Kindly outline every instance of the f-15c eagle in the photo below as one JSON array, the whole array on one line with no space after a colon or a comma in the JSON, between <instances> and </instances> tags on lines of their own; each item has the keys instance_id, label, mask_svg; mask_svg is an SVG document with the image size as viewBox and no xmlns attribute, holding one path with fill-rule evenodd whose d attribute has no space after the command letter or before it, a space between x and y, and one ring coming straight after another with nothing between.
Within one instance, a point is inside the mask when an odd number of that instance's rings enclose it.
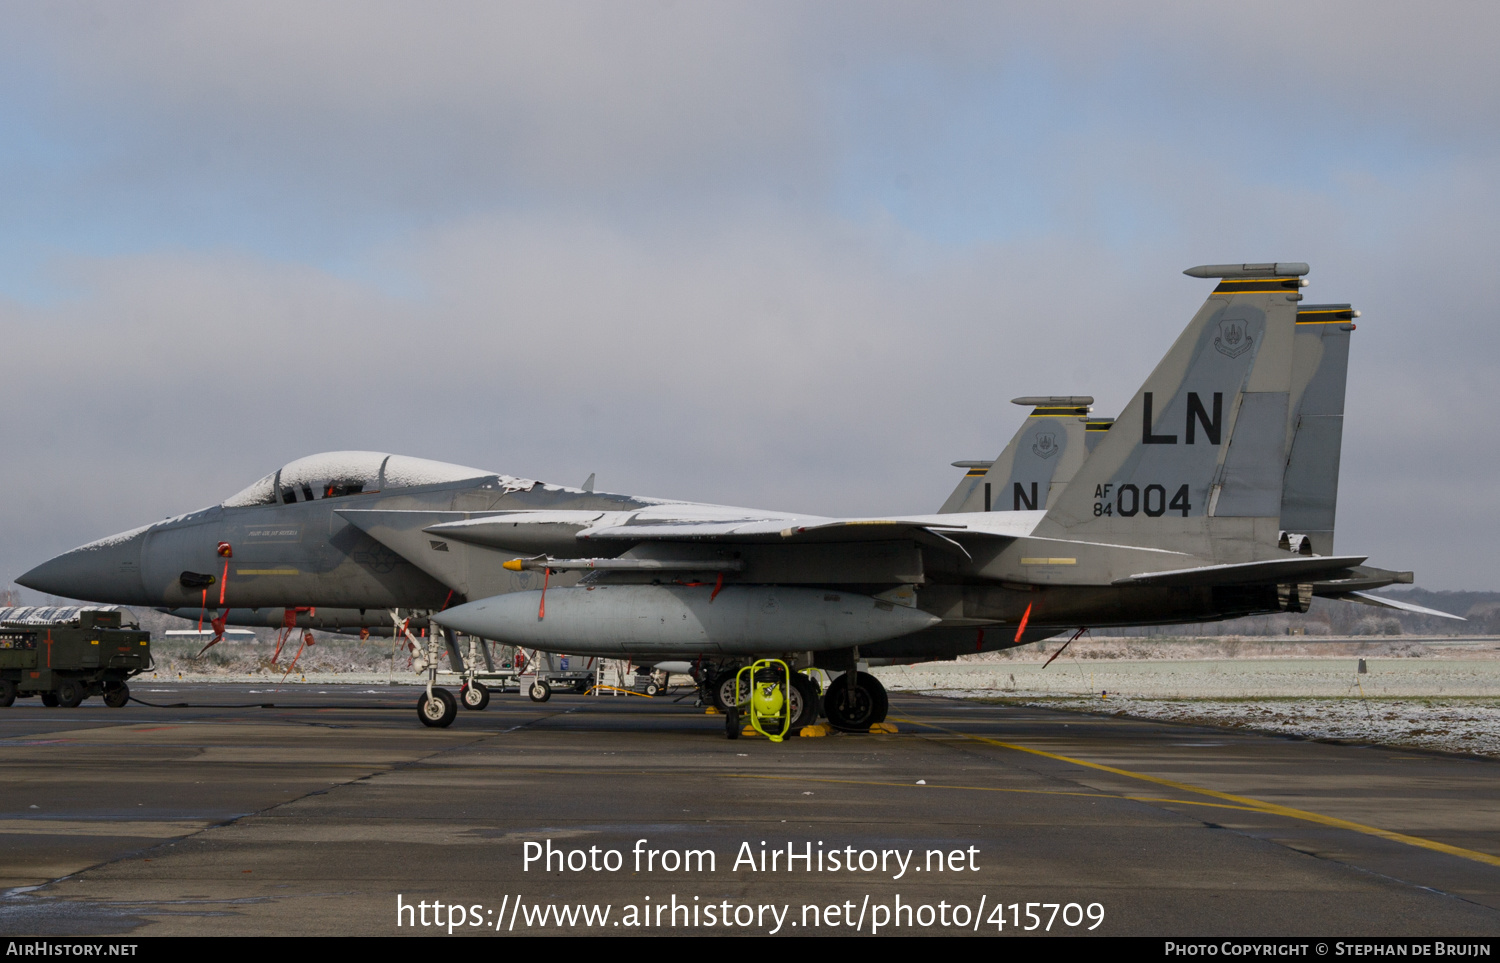
<instances>
[{"instance_id":1,"label":"f-15c eagle","mask_svg":"<svg viewBox=\"0 0 1500 963\"><path fill-rule=\"evenodd\" d=\"M1074 628L1209 621L1277 611L1306 611L1314 595L1389 604L1360 592L1412 578L1331 550L1348 337L1353 313L1347 305L1299 306L1306 263L1195 266L1186 275L1218 280L1204 304L1113 424L1087 417L1088 398L1023 399L1062 422L972 474L939 513L869 518L822 517L604 493L379 452L336 452L295 460L218 505L94 542L45 562L16 580L29 588L73 598L214 612L217 622L263 624L309 608L312 624L332 627L379 624L389 609L421 610L446 630L549 652L695 661L705 691L733 699L733 669L759 656L843 671L821 703L835 726L858 729L883 720L886 701L878 680L853 668L859 660L924 661L1024 644ZM429 680L418 711L429 725L452 722L454 700ZM797 675L797 724L817 719L817 694Z\"/></svg>"}]
</instances>

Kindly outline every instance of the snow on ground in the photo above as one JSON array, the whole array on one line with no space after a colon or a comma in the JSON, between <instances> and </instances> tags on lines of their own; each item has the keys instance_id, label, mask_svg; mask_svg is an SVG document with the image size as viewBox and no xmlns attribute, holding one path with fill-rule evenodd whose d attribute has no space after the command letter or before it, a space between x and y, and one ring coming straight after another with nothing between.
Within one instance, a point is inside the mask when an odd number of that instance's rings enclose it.
<instances>
[{"instance_id":1,"label":"snow on ground","mask_svg":"<svg viewBox=\"0 0 1500 963\"><path fill-rule=\"evenodd\" d=\"M1500 759L1500 698L1431 698L1246 699L1242 700L1117 698L1112 694L1107 698L1003 699L1009 703L1264 732L1309 738L1360 742L1464 753Z\"/></svg>"},{"instance_id":2,"label":"snow on ground","mask_svg":"<svg viewBox=\"0 0 1500 963\"><path fill-rule=\"evenodd\" d=\"M889 688L945 696L1259 731L1319 739L1344 740L1500 757L1500 663L1490 645L1446 647L1436 654L1420 649L1394 657L1367 656L1362 674L1359 657L1203 659L1077 659L1065 654L1047 667L1039 660L928 664L874 669Z\"/></svg>"},{"instance_id":3,"label":"snow on ground","mask_svg":"<svg viewBox=\"0 0 1500 963\"><path fill-rule=\"evenodd\" d=\"M1366 673L1360 674L1358 658L1300 659L1228 659L1137 661L1118 660L1090 662L1071 660L1064 657L1046 667L1041 663L935 663L874 669L887 688L900 690L980 692L1006 696L1097 696L1166 699L1320 697L1500 697L1500 659L1365 659Z\"/></svg>"}]
</instances>

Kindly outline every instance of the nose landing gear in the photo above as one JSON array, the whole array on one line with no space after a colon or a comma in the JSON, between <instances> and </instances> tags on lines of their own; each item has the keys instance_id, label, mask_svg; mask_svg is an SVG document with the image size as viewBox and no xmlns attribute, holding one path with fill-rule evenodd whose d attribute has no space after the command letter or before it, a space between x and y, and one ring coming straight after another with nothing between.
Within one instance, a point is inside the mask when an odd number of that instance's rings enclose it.
<instances>
[{"instance_id":1,"label":"nose landing gear","mask_svg":"<svg viewBox=\"0 0 1500 963\"><path fill-rule=\"evenodd\" d=\"M420 695L417 704L417 714L423 725L428 727L443 728L451 725L457 714L457 701L452 694L445 689L434 687Z\"/></svg>"}]
</instances>

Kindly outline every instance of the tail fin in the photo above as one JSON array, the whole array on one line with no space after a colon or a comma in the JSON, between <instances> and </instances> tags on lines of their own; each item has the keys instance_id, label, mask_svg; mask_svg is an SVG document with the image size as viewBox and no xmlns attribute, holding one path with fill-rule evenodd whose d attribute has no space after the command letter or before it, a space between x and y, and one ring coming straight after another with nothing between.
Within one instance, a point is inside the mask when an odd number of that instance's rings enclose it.
<instances>
[{"instance_id":1,"label":"tail fin","mask_svg":"<svg viewBox=\"0 0 1500 963\"><path fill-rule=\"evenodd\" d=\"M1085 443L1087 452L1092 452L1103 438L1105 434L1112 426L1116 419L1112 418L1099 418L1095 417L1086 419L1085 432Z\"/></svg>"},{"instance_id":2,"label":"tail fin","mask_svg":"<svg viewBox=\"0 0 1500 963\"><path fill-rule=\"evenodd\" d=\"M1083 538L1185 552L1223 564L1273 555L1280 534L1281 494L1286 461L1296 307L1306 263L1207 265L1188 269L1187 275L1221 281L1032 534L1041 537Z\"/></svg>"},{"instance_id":3,"label":"tail fin","mask_svg":"<svg viewBox=\"0 0 1500 963\"><path fill-rule=\"evenodd\" d=\"M987 504L988 500L982 486L984 479L995 462L990 460L953 461L952 466L966 469L965 476L939 509L940 514L988 510ZM1011 440L1011 446L1016 445L1019 435Z\"/></svg>"},{"instance_id":4,"label":"tail fin","mask_svg":"<svg viewBox=\"0 0 1500 963\"><path fill-rule=\"evenodd\" d=\"M1359 313L1346 304L1302 305L1297 311L1291 399L1296 413L1286 465L1281 504L1281 526L1284 532L1304 535L1311 553L1332 556L1350 335L1356 329L1353 320Z\"/></svg>"},{"instance_id":5,"label":"tail fin","mask_svg":"<svg viewBox=\"0 0 1500 963\"><path fill-rule=\"evenodd\" d=\"M1031 396L1013 399L1012 403L1034 408L999 457L992 462L962 462L954 465L970 469L963 480L938 513L1036 510L1045 509L1054 494L1060 494L1084 461L1090 449L1085 439L1089 408L1094 399L1088 396Z\"/></svg>"}]
</instances>

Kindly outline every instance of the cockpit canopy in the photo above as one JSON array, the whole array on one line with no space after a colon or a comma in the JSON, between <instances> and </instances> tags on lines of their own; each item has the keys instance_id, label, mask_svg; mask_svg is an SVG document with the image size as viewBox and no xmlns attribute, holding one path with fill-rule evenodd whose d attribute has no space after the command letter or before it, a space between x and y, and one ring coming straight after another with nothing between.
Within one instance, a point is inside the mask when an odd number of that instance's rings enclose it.
<instances>
[{"instance_id":1,"label":"cockpit canopy","mask_svg":"<svg viewBox=\"0 0 1500 963\"><path fill-rule=\"evenodd\" d=\"M495 473L472 468L408 456L362 451L341 451L311 455L289 463L276 472L266 476L223 502L224 507L231 508L292 503L400 488L405 488L487 477Z\"/></svg>"}]
</instances>

